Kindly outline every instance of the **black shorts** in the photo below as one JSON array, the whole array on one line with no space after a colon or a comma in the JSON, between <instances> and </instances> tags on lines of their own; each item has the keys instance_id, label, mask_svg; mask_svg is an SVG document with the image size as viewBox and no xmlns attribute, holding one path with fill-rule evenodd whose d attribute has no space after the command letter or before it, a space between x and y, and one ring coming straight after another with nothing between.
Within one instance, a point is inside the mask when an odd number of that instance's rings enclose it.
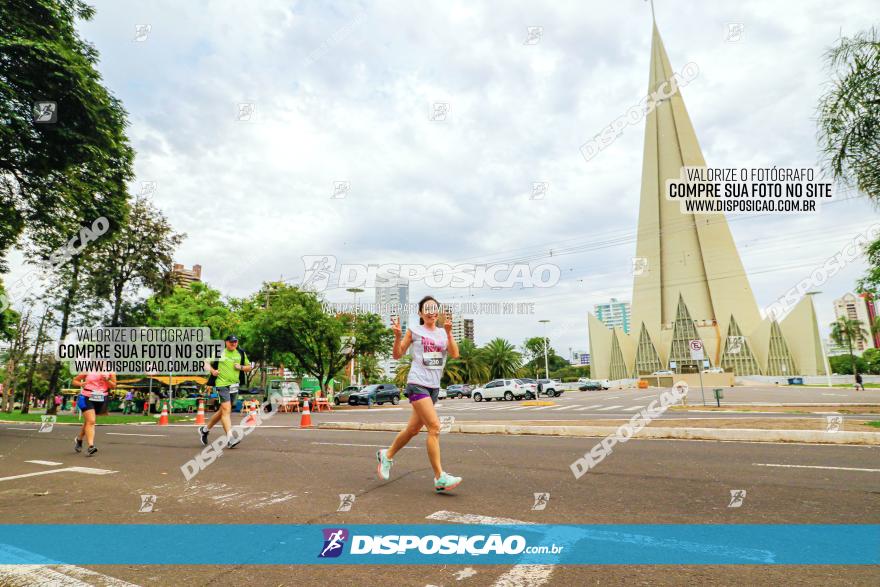
<instances>
[{"instance_id":1,"label":"black shorts","mask_svg":"<svg viewBox=\"0 0 880 587\"><path fill-rule=\"evenodd\" d=\"M82 395L79 395L76 404L79 409L83 412L90 410L95 410L96 414L98 414L102 412L105 402L103 401L93 401L89 398Z\"/></svg>"}]
</instances>

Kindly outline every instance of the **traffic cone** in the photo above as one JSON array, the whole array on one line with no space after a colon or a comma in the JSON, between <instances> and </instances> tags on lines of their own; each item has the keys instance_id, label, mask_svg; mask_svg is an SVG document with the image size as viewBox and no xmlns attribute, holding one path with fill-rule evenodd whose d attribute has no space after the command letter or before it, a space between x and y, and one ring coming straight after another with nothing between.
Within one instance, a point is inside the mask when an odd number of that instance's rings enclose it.
<instances>
[{"instance_id":1,"label":"traffic cone","mask_svg":"<svg viewBox=\"0 0 880 587\"><path fill-rule=\"evenodd\" d=\"M257 424L256 415L256 409L253 403L248 402L248 414L243 423L245 425L249 426Z\"/></svg>"},{"instance_id":2,"label":"traffic cone","mask_svg":"<svg viewBox=\"0 0 880 587\"><path fill-rule=\"evenodd\" d=\"M304 400L301 418L300 428L305 428L312 427L312 425L308 399Z\"/></svg>"},{"instance_id":3,"label":"traffic cone","mask_svg":"<svg viewBox=\"0 0 880 587\"><path fill-rule=\"evenodd\" d=\"M163 405L162 411L159 420L158 425L169 425L168 409L168 405L166 401Z\"/></svg>"},{"instance_id":4,"label":"traffic cone","mask_svg":"<svg viewBox=\"0 0 880 587\"><path fill-rule=\"evenodd\" d=\"M205 415L205 408L204 399L200 398L199 401L197 414L195 422L196 425L202 425L206 424Z\"/></svg>"}]
</instances>

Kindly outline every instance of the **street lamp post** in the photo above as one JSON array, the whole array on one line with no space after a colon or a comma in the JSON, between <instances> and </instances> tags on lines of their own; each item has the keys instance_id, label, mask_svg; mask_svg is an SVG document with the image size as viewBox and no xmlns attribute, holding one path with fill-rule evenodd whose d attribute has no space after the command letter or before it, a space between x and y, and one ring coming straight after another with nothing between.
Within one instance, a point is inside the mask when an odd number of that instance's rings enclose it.
<instances>
[{"instance_id":1,"label":"street lamp post","mask_svg":"<svg viewBox=\"0 0 880 587\"><path fill-rule=\"evenodd\" d=\"M545 378L549 379L548 351L548 343L546 335L546 325L551 321L547 319L543 319L538 322L545 325L544 342L544 347L545 369Z\"/></svg>"},{"instance_id":2,"label":"street lamp post","mask_svg":"<svg viewBox=\"0 0 880 587\"><path fill-rule=\"evenodd\" d=\"M352 371L350 381L354 382L357 378L357 382L356 384L360 385L360 374L357 374L356 365L356 357L352 355L351 363L352 367ZM356 287L348 288L347 287L347 291L353 293L353 314L357 315L356 314L357 294L362 292L365 290Z\"/></svg>"}]
</instances>

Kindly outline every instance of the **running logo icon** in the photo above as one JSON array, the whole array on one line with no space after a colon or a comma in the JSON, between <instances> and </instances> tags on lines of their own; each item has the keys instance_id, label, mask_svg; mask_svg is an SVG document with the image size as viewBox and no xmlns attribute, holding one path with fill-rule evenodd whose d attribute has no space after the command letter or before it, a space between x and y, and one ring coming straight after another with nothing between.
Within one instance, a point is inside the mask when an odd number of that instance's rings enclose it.
<instances>
[{"instance_id":1,"label":"running logo icon","mask_svg":"<svg viewBox=\"0 0 880 587\"><path fill-rule=\"evenodd\" d=\"M730 490L730 494L731 498L730 502L727 507L730 508L736 508L741 507L747 494L746 490Z\"/></svg>"},{"instance_id":2,"label":"running logo icon","mask_svg":"<svg viewBox=\"0 0 880 587\"><path fill-rule=\"evenodd\" d=\"M546 493L534 493L534 503L531 509L534 511L540 511L545 509L548 504L550 498L550 494L545 492Z\"/></svg>"},{"instance_id":3,"label":"running logo icon","mask_svg":"<svg viewBox=\"0 0 880 587\"><path fill-rule=\"evenodd\" d=\"M40 427L38 431L40 433L47 433L52 431L57 418L56 416L52 415L42 415Z\"/></svg>"},{"instance_id":4,"label":"running logo icon","mask_svg":"<svg viewBox=\"0 0 880 587\"><path fill-rule=\"evenodd\" d=\"M157 496L149 494L144 494L140 496L141 498L141 505L138 511L140 513L149 513L153 511L153 508L157 500Z\"/></svg>"},{"instance_id":5,"label":"running logo icon","mask_svg":"<svg viewBox=\"0 0 880 587\"><path fill-rule=\"evenodd\" d=\"M339 512L346 512L350 511L356 498L354 494L339 494L340 504L337 510Z\"/></svg>"},{"instance_id":6,"label":"running logo icon","mask_svg":"<svg viewBox=\"0 0 880 587\"><path fill-rule=\"evenodd\" d=\"M302 284L303 288L311 289L320 291L326 289L329 284L329 280L335 269L336 265L336 257L327 255L304 255L302 258L305 270Z\"/></svg>"},{"instance_id":7,"label":"running logo icon","mask_svg":"<svg viewBox=\"0 0 880 587\"><path fill-rule=\"evenodd\" d=\"M318 556L320 558L335 558L340 556L343 551L345 542L349 536L348 530L339 528L334 528L328 529L322 529L324 537L323 547Z\"/></svg>"}]
</instances>

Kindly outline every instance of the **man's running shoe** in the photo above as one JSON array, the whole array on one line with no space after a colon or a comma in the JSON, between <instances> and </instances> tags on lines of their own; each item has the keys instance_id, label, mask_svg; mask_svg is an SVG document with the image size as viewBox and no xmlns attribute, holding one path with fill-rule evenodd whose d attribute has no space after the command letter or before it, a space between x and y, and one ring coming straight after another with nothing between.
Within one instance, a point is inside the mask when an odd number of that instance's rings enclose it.
<instances>
[{"instance_id":1,"label":"man's running shoe","mask_svg":"<svg viewBox=\"0 0 880 587\"><path fill-rule=\"evenodd\" d=\"M456 477L443 472L439 478L435 479L435 490L439 492L456 488L461 483L462 479L461 477Z\"/></svg>"},{"instance_id":2,"label":"man's running shoe","mask_svg":"<svg viewBox=\"0 0 880 587\"><path fill-rule=\"evenodd\" d=\"M234 440L230 439L227 444L227 448L231 449L236 448L241 441L241 439Z\"/></svg>"},{"instance_id":3,"label":"man's running shoe","mask_svg":"<svg viewBox=\"0 0 880 587\"><path fill-rule=\"evenodd\" d=\"M207 447L208 442L209 430L206 426L201 426L198 430L200 437L201 443Z\"/></svg>"},{"instance_id":4,"label":"man's running shoe","mask_svg":"<svg viewBox=\"0 0 880 587\"><path fill-rule=\"evenodd\" d=\"M75 437L75 441L74 448L75 452L80 453L82 450L83 442L82 444L82 439L78 437Z\"/></svg>"},{"instance_id":5,"label":"man's running shoe","mask_svg":"<svg viewBox=\"0 0 880 587\"><path fill-rule=\"evenodd\" d=\"M387 449L382 449L376 453L378 463L377 472L379 479L388 480L390 476L390 471L393 465L393 460L386 457Z\"/></svg>"},{"instance_id":6,"label":"man's running shoe","mask_svg":"<svg viewBox=\"0 0 880 587\"><path fill-rule=\"evenodd\" d=\"M98 450L95 446L89 446L87 450L87 456L92 456L99 451Z\"/></svg>"}]
</instances>

